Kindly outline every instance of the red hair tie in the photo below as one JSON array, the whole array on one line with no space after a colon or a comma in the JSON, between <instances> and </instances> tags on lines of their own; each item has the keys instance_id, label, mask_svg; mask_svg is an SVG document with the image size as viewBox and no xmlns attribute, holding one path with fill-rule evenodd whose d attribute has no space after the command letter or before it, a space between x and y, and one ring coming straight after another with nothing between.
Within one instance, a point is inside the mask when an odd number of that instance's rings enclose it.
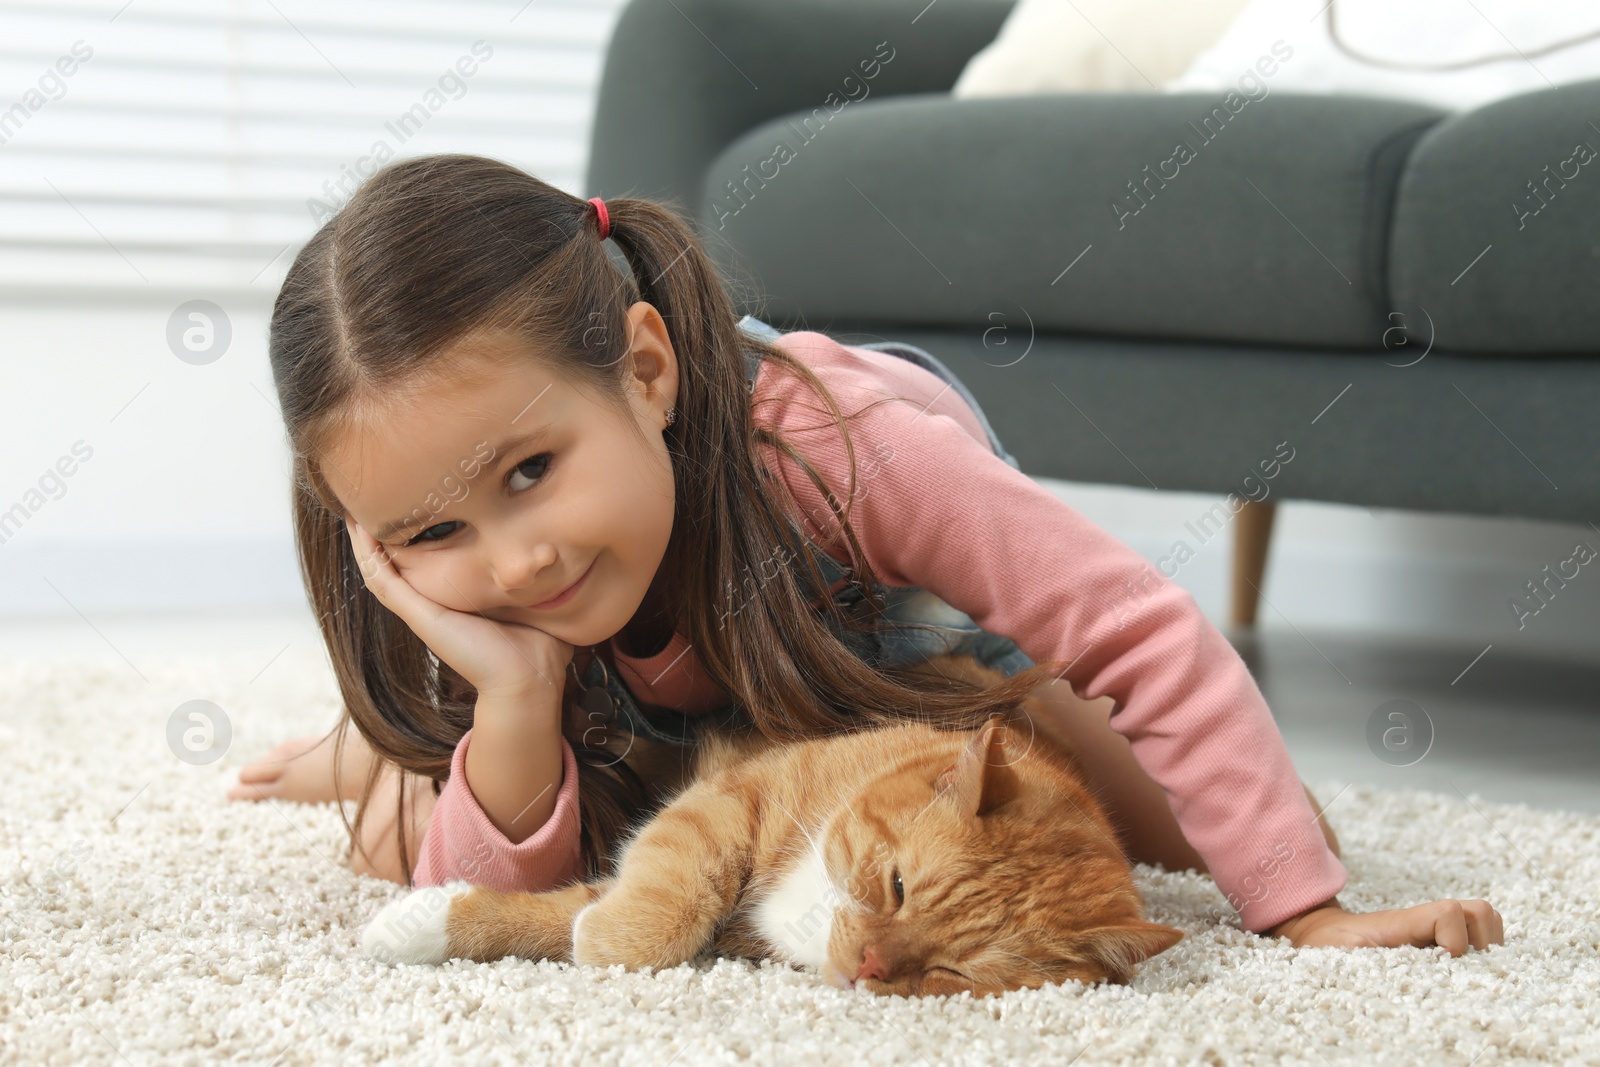
<instances>
[{"instance_id":1,"label":"red hair tie","mask_svg":"<svg viewBox=\"0 0 1600 1067\"><path fill-rule=\"evenodd\" d=\"M591 197L588 202L595 206L599 224L599 237L603 240L609 235L610 229L609 215L603 199L599 197Z\"/></svg>"}]
</instances>

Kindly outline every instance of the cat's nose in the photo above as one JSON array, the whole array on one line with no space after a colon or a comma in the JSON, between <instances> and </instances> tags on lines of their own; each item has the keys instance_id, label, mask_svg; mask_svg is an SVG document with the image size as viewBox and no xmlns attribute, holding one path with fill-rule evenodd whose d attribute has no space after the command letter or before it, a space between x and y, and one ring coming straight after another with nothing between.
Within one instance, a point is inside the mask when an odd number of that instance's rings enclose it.
<instances>
[{"instance_id":1,"label":"cat's nose","mask_svg":"<svg viewBox=\"0 0 1600 1067\"><path fill-rule=\"evenodd\" d=\"M859 982L867 978L886 980L889 976L889 968L880 955L876 946L870 945L864 949L862 962L855 977L855 981Z\"/></svg>"}]
</instances>

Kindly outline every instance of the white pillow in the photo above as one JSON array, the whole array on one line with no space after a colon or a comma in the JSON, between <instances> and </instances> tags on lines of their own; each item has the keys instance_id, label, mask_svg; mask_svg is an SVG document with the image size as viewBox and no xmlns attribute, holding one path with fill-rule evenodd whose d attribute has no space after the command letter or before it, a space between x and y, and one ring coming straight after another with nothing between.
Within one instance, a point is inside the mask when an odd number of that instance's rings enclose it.
<instances>
[{"instance_id":1,"label":"white pillow","mask_svg":"<svg viewBox=\"0 0 1600 1067\"><path fill-rule=\"evenodd\" d=\"M1153 91L1188 68L1199 52L1216 41L1251 0L1017 0L994 41L971 57L951 91L954 98L1094 90Z\"/></svg>"},{"instance_id":2,"label":"white pillow","mask_svg":"<svg viewBox=\"0 0 1600 1067\"><path fill-rule=\"evenodd\" d=\"M1269 87L1296 92L1356 94L1413 100L1450 110L1474 108L1497 99L1571 82L1600 78L1600 5L1591 0L1332 0L1254 0L1225 33L1164 89L1170 92L1234 90L1242 73L1269 54L1277 65ZM1395 65L1434 67L1471 63L1457 70L1395 69Z\"/></svg>"}]
</instances>

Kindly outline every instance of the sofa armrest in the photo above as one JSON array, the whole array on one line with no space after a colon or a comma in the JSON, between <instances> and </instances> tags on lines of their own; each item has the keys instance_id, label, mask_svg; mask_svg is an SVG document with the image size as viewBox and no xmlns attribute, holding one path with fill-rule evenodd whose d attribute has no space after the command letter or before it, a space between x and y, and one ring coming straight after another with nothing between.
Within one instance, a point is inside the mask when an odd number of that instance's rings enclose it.
<instances>
[{"instance_id":1,"label":"sofa armrest","mask_svg":"<svg viewBox=\"0 0 1600 1067\"><path fill-rule=\"evenodd\" d=\"M1600 274L1600 78L1509 97L1443 120L1417 142L1399 187L1391 236L1391 301L1420 348L1436 342L1442 352L1594 355L1600 344L1600 302L1592 297Z\"/></svg>"},{"instance_id":2,"label":"sofa armrest","mask_svg":"<svg viewBox=\"0 0 1600 1067\"><path fill-rule=\"evenodd\" d=\"M608 47L592 127L584 196L641 196L668 202L698 228L702 179L708 164L727 144L749 128L773 117L824 106L831 93L838 99L950 90L971 56L994 40L1014 0L749 0L632 0L620 15Z\"/></svg>"}]
</instances>

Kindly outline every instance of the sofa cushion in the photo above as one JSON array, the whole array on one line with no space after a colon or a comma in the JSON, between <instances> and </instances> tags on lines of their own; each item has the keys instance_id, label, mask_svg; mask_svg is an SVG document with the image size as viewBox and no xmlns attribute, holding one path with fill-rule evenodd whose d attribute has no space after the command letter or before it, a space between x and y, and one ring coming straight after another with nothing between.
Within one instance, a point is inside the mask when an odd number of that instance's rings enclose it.
<instances>
[{"instance_id":1,"label":"sofa cushion","mask_svg":"<svg viewBox=\"0 0 1600 1067\"><path fill-rule=\"evenodd\" d=\"M1600 335L1600 153L1600 79L1505 99L1442 121L1418 142L1400 186L1392 234L1391 283L1397 308L1408 311L1407 329L1430 335L1437 348L1462 352L1544 353L1597 352Z\"/></svg>"},{"instance_id":2,"label":"sofa cushion","mask_svg":"<svg viewBox=\"0 0 1600 1067\"><path fill-rule=\"evenodd\" d=\"M959 99L929 92L796 113L752 127L714 158L706 174L700 231L709 249L740 290L755 285L755 301L744 305L772 321L826 328L830 320L970 324L1003 315L1041 330L1378 349L1390 304L1384 274L1389 216L1398 175L1410 146L1443 112L1412 103L1273 93L1258 79L1259 94L1047 94L1030 97Z\"/></svg>"}]
</instances>

